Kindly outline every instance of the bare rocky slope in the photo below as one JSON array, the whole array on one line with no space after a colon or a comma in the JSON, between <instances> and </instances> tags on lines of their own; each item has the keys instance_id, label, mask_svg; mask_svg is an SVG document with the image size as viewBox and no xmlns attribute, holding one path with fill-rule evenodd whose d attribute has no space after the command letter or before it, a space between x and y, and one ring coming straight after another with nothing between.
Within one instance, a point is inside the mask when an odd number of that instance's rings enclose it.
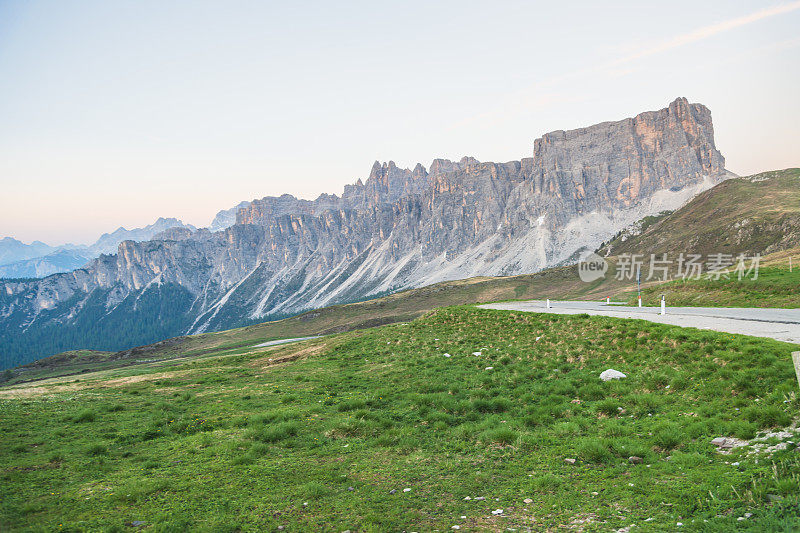
<instances>
[{"instance_id":1,"label":"bare rocky slope","mask_svg":"<svg viewBox=\"0 0 800 533\"><path fill-rule=\"evenodd\" d=\"M323 195L312 201L287 196L262 198L238 209L236 223L223 231L173 229L144 242L122 241L116 255L102 255L85 268L36 281L0 281L0 324L4 359L17 364L71 348L118 349L180 334L216 330L441 281L480 275L525 274L569 261L585 250L592 250L641 217L678 207L727 176L723 158L715 146L710 110L680 97L664 109L576 130L550 132L534 142L533 157L505 163L482 162L466 157L456 162L437 158L428 169L419 164L412 170L399 168L393 163L375 163L367 179L345 187L343 196Z\"/></svg>"}]
</instances>

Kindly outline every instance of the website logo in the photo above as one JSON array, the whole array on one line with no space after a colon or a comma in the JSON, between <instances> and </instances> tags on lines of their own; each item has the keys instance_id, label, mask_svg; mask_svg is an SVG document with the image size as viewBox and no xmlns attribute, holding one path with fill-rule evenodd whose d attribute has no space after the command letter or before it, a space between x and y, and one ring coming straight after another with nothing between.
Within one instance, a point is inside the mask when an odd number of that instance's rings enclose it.
<instances>
[{"instance_id":1,"label":"website logo","mask_svg":"<svg viewBox=\"0 0 800 533\"><path fill-rule=\"evenodd\" d=\"M588 283L605 277L608 270L609 266L606 260L595 253L590 253L579 261L578 266L578 271L580 279L584 282Z\"/></svg>"}]
</instances>

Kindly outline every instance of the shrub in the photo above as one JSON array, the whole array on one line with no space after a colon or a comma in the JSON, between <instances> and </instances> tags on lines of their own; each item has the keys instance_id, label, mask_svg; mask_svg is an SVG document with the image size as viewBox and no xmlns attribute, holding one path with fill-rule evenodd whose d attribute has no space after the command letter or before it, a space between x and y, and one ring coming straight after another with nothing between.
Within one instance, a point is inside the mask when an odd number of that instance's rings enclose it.
<instances>
[{"instance_id":1,"label":"shrub","mask_svg":"<svg viewBox=\"0 0 800 533\"><path fill-rule=\"evenodd\" d=\"M744 414L746 419L761 428L779 427L788 426L792 418L779 407L774 405L753 405L745 410Z\"/></svg>"},{"instance_id":2,"label":"shrub","mask_svg":"<svg viewBox=\"0 0 800 533\"><path fill-rule=\"evenodd\" d=\"M736 421L731 424L729 432L734 436L741 439L751 439L755 437L758 429L755 424L743 421Z\"/></svg>"},{"instance_id":3,"label":"shrub","mask_svg":"<svg viewBox=\"0 0 800 533\"><path fill-rule=\"evenodd\" d=\"M658 426L654 432L653 439L656 445L665 450L669 450L679 445L682 441L684 437L684 431L677 424L665 423Z\"/></svg>"},{"instance_id":4,"label":"shrub","mask_svg":"<svg viewBox=\"0 0 800 533\"><path fill-rule=\"evenodd\" d=\"M90 409L86 409L79 412L74 418L73 416L73 421L77 423L92 422L95 420L96 415L94 411Z\"/></svg>"},{"instance_id":5,"label":"shrub","mask_svg":"<svg viewBox=\"0 0 800 533\"><path fill-rule=\"evenodd\" d=\"M471 409L483 413L498 413L506 411L510 405L508 401L502 398L494 398L490 400L479 399L472 402Z\"/></svg>"},{"instance_id":6,"label":"shrub","mask_svg":"<svg viewBox=\"0 0 800 533\"><path fill-rule=\"evenodd\" d=\"M288 404L296 402L298 399L297 395L291 394L287 394L281 398L281 403L284 404Z\"/></svg>"},{"instance_id":7,"label":"shrub","mask_svg":"<svg viewBox=\"0 0 800 533\"><path fill-rule=\"evenodd\" d=\"M241 465L252 464L255 460L254 455L250 452L236 456L232 461L232 464L237 465Z\"/></svg>"},{"instance_id":8,"label":"shrub","mask_svg":"<svg viewBox=\"0 0 800 533\"><path fill-rule=\"evenodd\" d=\"M609 461L611 457L611 454L607 445L599 439L593 438L588 438L581 441L577 448L577 453L579 457L588 462L597 463L604 463Z\"/></svg>"},{"instance_id":9,"label":"shrub","mask_svg":"<svg viewBox=\"0 0 800 533\"><path fill-rule=\"evenodd\" d=\"M561 485L562 479L552 474L544 474L533 478L532 483L534 489L538 491L548 490L552 490L556 488Z\"/></svg>"},{"instance_id":10,"label":"shrub","mask_svg":"<svg viewBox=\"0 0 800 533\"><path fill-rule=\"evenodd\" d=\"M669 378L666 374L660 373L656 373L651 375L646 378L646 384L650 390L654 390L662 388L666 386L670 382Z\"/></svg>"},{"instance_id":11,"label":"shrub","mask_svg":"<svg viewBox=\"0 0 800 533\"><path fill-rule=\"evenodd\" d=\"M62 454L55 452L49 455L47 459L50 463L60 462L64 460L64 458Z\"/></svg>"},{"instance_id":12,"label":"shrub","mask_svg":"<svg viewBox=\"0 0 800 533\"><path fill-rule=\"evenodd\" d=\"M645 394L640 394L632 396L633 403L636 409L636 414L639 416L658 411L663 404L663 399L655 394L647 393Z\"/></svg>"},{"instance_id":13,"label":"shrub","mask_svg":"<svg viewBox=\"0 0 800 533\"><path fill-rule=\"evenodd\" d=\"M634 439L621 438L611 439L609 446L612 452L619 457L626 459L631 456L638 456L643 458L650 455L650 451L646 445Z\"/></svg>"},{"instance_id":14,"label":"shrub","mask_svg":"<svg viewBox=\"0 0 800 533\"><path fill-rule=\"evenodd\" d=\"M498 428L498 429L486 431L482 436L482 440L485 442L494 443L502 445L509 445L517 440L518 434L513 430L509 428Z\"/></svg>"},{"instance_id":15,"label":"shrub","mask_svg":"<svg viewBox=\"0 0 800 533\"><path fill-rule=\"evenodd\" d=\"M128 503L132 503L140 501L157 492L170 489L170 484L165 480L154 479L150 480L137 479L129 481L117 488L113 495L112 499Z\"/></svg>"},{"instance_id":16,"label":"shrub","mask_svg":"<svg viewBox=\"0 0 800 533\"><path fill-rule=\"evenodd\" d=\"M606 415L610 417L618 415L619 411L619 402L615 399L611 398L604 400L597 404L597 411Z\"/></svg>"},{"instance_id":17,"label":"shrub","mask_svg":"<svg viewBox=\"0 0 800 533\"><path fill-rule=\"evenodd\" d=\"M603 388L599 384L592 383L583 386L579 389L578 394L580 398L586 401L595 401L603 399L605 395Z\"/></svg>"},{"instance_id":18,"label":"shrub","mask_svg":"<svg viewBox=\"0 0 800 533\"><path fill-rule=\"evenodd\" d=\"M632 428L617 420L610 420L605 424L604 429L604 436L616 437L629 436L632 432Z\"/></svg>"},{"instance_id":19,"label":"shrub","mask_svg":"<svg viewBox=\"0 0 800 533\"><path fill-rule=\"evenodd\" d=\"M286 422L253 430L247 434L252 439L267 443L275 443L297 435L298 431L298 424L291 422Z\"/></svg>"},{"instance_id":20,"label":"shrub","mask_svg":"<svg viewBox=\"0 0 800 533\"><path fill-rule=\"evenodd\" d=\"M85 451L86 455L93 456L106 455L108 452L106 447L100 444L95 443L87 447Z\"/></svg>"},{"instance_id":21,"label":"shrub","mask_svg":"<svg viewBox=\"0 0 800 533\"><path fill-rule=\"evenodd\" d=\"M312 499L318 499L326 496L330 493L330 489L324 485L320 483L316 482L309 482L302 486L302 491L305 498Z\"/></svg>"},{"instance_id":22,"label":"shrub","mask_svg":"<svg viewBox=\"0 0 800 533\"><path fill-rule=\"evenodd\" d=\"M670 387L672 390L679 391L686 389L690 386L689 380L685 377L681 376L677 376L670 381Z\"/></svg>"}]
</instances>

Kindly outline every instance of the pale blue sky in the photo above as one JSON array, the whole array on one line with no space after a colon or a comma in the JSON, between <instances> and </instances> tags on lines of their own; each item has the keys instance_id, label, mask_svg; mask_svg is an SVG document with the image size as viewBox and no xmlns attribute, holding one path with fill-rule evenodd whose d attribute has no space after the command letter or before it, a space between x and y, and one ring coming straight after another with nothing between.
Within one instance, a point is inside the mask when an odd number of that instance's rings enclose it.
<instances>
[{"instance_id":1,"label":"pale blue sky","mask_svg":"<svg viewBox=\"0 0 800 533\"><path fill-rule=\"evenodd\" d=\"M578 127L664 107L678 95L711 107L718 143L732 171L743 174L800 164L800 102L797 96L800 79L800 2L711 1L631 2L366 2L38 1L0 0L0 235L52 243L88 241L119 226L144 226L159 216L174 216L196 225L208 224L215 212L244 200L287 192L310 199L323 192L340 194L344 184L366 176L373 160L393 160L401 166L428 165L433 158L472 155L482 160L505 161L530 156L534 139L551 130Z\"/></svg>"}]
</instances>

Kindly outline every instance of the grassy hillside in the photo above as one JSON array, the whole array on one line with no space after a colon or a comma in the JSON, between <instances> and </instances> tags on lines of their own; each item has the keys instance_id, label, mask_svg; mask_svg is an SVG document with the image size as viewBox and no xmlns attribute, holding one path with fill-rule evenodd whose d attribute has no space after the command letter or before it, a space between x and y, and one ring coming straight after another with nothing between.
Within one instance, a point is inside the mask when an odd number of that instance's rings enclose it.
<instances>
[{"instance_id":1,"label":"grassy hillside","mask_svg":"<svg viewBox=\"0 0 800 533\"><path fill-rule=\"evenodd\" d=\"M634 235L624 232L601 248L601 255L619 255L625 253L667 253L674 256L682 252L706 254L713 253L757 253L766 254L800 246L800 169L794 168L758 174L743 178L730 179L699 195L679 210L646 220L640 235Z\"/></svg>"},{"instance_id":2,"label":"grassy hillside","mask_svg":"<svg viewBox=\"0 0 800 533\"><path fill-rule=\"evenodd\" d=\"M414 322L342 334L274 349L246 349L227 356L171 362L171 367L148 365L0 390L0 488L0 530L122 530L134 522L154 531L274 531L281 525L289 531L442 531L458 525L463 531L515 529L609 531L635 524L638 531L700 530L791 530L799 527L800 456L791 443L773 454L747 446L723 456L710 442L718 436L754 439L760 431L788 426L800 407L790 355L793 346L766 340L619 319L444 308ZM629 375L625 380L603 383L597 376L610 366ZM784 435L765 439L766 446L797 438Z\"/></svg>"},{"instance_id":3,"label":"grassy hillside","mask_svg":"<svg viewBox=\"0 0 800 533\"><path fill-rule=\"evenodd\" d=\"M790 272L788 268L777 266L768 266L760 269L758 279L739 279L734 278L715 280L711 279L689 280L680 280L662 284L646 286L642 291L642 298L645 305L657 306L663 293L670 305L679 306L742 307L763 307L800 308L800 268L795 268ZM632 305L636 303L636 293L630 292L626 301ZM795 249L796 257L800 261L800 249Z\"/></svg>"},{"instance_id":4,"label":"grassy hillside","mask_svg":"<svg viewBox=\"0 0 800 533\"><path fill-rule=\"evenodd\" d=\"M305 313L295 317L219 332L174 338L114 354L101 364L80 362L73 359L56 356L44 360L41 366L28 365L15 369L11 383L47 377L57 374L76 374L88 367L98 369L178 357L193 357L228 351L271 340L329 334L412 320L438 307L517 299L528 299L545 297L582 299L587 298L602 299L620 292L622 288L632 286L629 281L623 282L610 278L588 284L581 282L574 266L551 269L538 274L495 278L486 277L440 283L421 288L399 292L382 298L352 304L327 307Z\"/></svg>"}]
</instances>

